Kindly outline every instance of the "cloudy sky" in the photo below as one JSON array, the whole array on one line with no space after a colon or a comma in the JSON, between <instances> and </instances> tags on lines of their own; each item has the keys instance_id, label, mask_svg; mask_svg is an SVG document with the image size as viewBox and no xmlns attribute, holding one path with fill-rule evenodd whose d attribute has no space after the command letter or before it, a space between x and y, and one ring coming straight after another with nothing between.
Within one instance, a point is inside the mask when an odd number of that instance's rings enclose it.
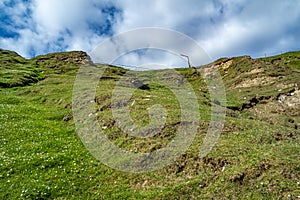
<instances>
[{"instance_id":1,"label":"cloudy sky","mask_svg":"<svg viewBox=\"0 0 300 200\"><path fill-rule=\"evenodd\" d=\"M229 57L248 54L254 57L261 57L300 49L300 0L183 0L117 0L113 1L97 0L0 0L0 48L12 50L27 58L42 54L53 52L76 50L82 50L90 53L102 42L114 35L139 28L154 27L177 31L186 35L192 39L214 60L221 57ZM165 52L149 49L142 53L135 51L127 54L117 60L120 64L133 65L139 65L153 62L175 66L182 65L184 61L182 57L174 55L169 52ZM161 41L165 40L164 35L156 34L152 36ZM193 65L200 65L200 62L192 61Z\"/></svg>"}]
</instances>

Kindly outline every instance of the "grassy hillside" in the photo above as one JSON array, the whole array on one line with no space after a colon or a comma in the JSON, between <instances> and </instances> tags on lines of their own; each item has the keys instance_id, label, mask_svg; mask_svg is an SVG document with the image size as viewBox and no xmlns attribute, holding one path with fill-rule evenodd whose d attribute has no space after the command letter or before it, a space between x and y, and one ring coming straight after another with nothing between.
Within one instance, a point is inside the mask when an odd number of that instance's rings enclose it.
<instances>
[{"instance_id":1,"label":"grassy hillside","mask_svg":"<svg viewBox=\"0 0 300 200\"><path fill-rule=\"evenodd\" d=\"M203 77L194 68L186 69L175 69L181 74L180 78L169 70L150 71L133 73L141 80L147 87L135 90L132 97L124 103L123 97L117 98L115 103L129 105L130 115L138 125L144 126L150 123L147 108L159 103L165 107L167 119L164 128L155 136L144 139L132 137L125 133L118 127L112 112L112 104L113 89L126 77L131 80L133 72L117 67L97 64L98 69L107 67L97 86L95 101L95 111L100 126L104 129L108 139L121 148L135 152L152 152L165 146L175 137L181 119L180 105L175 95L167 88L158 83L158 78L167 79L175 84L180 84L181 79L191 84L198 100L200 117L198 122L200 127L190 148L171 165L157 171L138 174L121 172L110 168L95 159L85 148L76 132L72 112L72 92L76 74L80 66L92 64L88 56L83 52L58 53L41 56L28 60L21 57L12 51L0 50L0 199L213 199L300 199L300 52L293 52L267 58L253 59L246 56L234 58L222 58L209 65L196 68L202 72L208 74L212 68L218 68L222 76L226 89L227 103L226 107L227 113L225 126L217 144L210 153L203 158L197 156L209 125L211 106L216 103L212 101ZM121 85L123 91L128 91L136 86L128 81Z\"/></svg>"}]
</instances>

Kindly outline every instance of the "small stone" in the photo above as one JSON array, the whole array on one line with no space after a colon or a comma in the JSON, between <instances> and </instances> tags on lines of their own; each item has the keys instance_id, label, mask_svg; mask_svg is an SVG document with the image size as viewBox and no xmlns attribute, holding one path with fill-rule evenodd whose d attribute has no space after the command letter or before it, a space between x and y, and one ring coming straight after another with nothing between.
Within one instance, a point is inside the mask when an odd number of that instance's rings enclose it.
<instances>
[{"instance_id":1,"label":"small stone","mask_svg":"<svg viewBox=\"0 0 300 200\"><path fill-rule=\"evenodd\" d=\"M278 98L279 103L280 102L284 102L286 98L284 95L280 95Z\"/></svg>"}]
</instances>

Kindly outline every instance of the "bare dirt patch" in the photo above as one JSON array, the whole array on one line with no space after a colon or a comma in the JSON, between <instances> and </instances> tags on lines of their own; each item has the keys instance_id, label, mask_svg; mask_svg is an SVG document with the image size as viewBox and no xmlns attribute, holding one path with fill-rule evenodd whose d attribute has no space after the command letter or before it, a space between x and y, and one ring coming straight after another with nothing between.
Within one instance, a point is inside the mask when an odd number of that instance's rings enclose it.
<instances>
[{"instance_id":1,"label":"bare dirt patch","mask_svg":"<svg viewBox=\"0 0 300 200\"><path fill-rule=\"evenodd\" d=\"M245 73L248 75L258 74L264 72L264 69L260 68L257 68L253 69Z\"/></svg>"},{"instance_id":2,"label":"bare dirt patch","mask_svg":"<svg viewBox=\"0 0 300 200\"><path fill-rule=\"evenodd\" d=\"M224 70L228 69L231 65L233 62L233 60L228 60L228 61L220 63L221 64L217 65L219 69L220 68Z\"/></svg>"},{"instance_id":3,"label":"bare dirt patch","mask_svg":"<svg viewBox=\"0 0 300 200\"><path fill-rule=\"evenodd\" d=\"M300 129L299 125L300 121L300 90L299 90L294 89L289 92L281 94L280 94L275 98L273 98L269 100L264 103L259 103L249 109L249 111L261 119L270 123L275 124L286 126L291 128Z\"/></svg>"},{"instance_id":4,"label":"bare dirt patch","mask_svg":"<svg viewBox=\"0 0 300 200\"><path fill-rule=\"evenodd\" d=\"M239 83L234 86L233 88L242 88L258 86L267 85L271 84L275 82L277 78L276 77L272 77L264 76L263 77L259 77L248 79L243 80Z\"/></svg>"}]
</instances>

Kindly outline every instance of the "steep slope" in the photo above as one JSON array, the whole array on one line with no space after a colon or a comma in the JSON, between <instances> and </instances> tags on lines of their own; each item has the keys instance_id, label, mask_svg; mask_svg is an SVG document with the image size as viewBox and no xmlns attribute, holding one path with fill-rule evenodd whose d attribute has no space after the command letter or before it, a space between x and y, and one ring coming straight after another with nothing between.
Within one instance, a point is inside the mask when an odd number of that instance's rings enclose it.
<instances>
[{"instance_id":1,"label":"steep slope","mask_svg":"<svg viewBox=\"0 0 300 200\"><path fill-rule=\"evenodd\" d=\"M300 83L300 52L294 52L267 58L256 59L252 59L246 56L237 58L216 61L213 65L219 69L223 76L227 91L228 108L233 110L244 111L253 114L249 117L265 121L272 124L276 124L293 128L298 129L300 122L300 93L299 89Z\"/></svg>"},{"instance_id":2,"label":"steep slope","mask_svg":"<svg viewBox=\"0 0 300 200\"><path fill-rule=\"evenodd\" d=\"M293 52L268 58L252 59L246 56L234 58L222 58L206 66L187 69L176 69L180 76L168 70L134 72L117 67L93 64L87 54L83 52L58 53L41 56L27 60L12 52L1 50L0 59L0 176L0 199L177 199L299 199L300 193L300 155L299 110L300 52ZM193 88L199 104L199 129L191 146L181 157L172 164L157 171L139 174L124 173L110 168L95 159L85 148L75 130L72 109L72 92L76 74L80 66L91 65L100 69L106 68L98 84L94 101L95 109L99 125L105 132L108 139L121 148L129 151L150 153L167 145L175 136L181 120L180 103L170 89L160 84L158 80L166 80L178 87L188 81ZM211 100L204 80L198 70L208 74L212 68L218 68L222 76L226 88L227 102L227 115L225 125L217 144L209 154L203 158L198 156L200 147L209 125L211 114L211 105L219 103ZM114 117L112 111L113 105L128 106L131 118L142 127L150 123L148 108L159 103L165 108L166 116L165 126L158 134L148 138L136 138L123 131ZM119 85L124 92L136 89L128 101L122 94L114 98L113 91Z\"/></svg>"}]
</instances>

